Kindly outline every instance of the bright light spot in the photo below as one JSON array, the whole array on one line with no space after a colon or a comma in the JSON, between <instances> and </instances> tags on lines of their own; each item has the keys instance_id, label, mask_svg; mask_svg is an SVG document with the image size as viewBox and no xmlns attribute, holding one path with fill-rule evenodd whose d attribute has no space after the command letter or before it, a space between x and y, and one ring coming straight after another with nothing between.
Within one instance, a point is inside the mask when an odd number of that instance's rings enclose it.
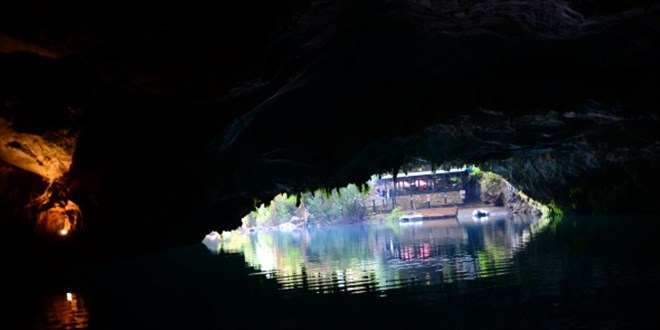
<instances>
[{"instance_id":1,"label":"bright light spot","mask_svg":"<svg viewBox=\"0 0 660 330\"><path fill-rule=\"evenodd\" d=\"M67 292L66 295L66 297L67 301L71 302L73 300L73 296L72 293Z\"/></svg>"},{"instance_id":2,"label":"bright light spot","mask_svg":"<svg viewBox=\"0 0 660 330\"><path fill-rule=\"evenodd\" d=\"M66 236L68 234L68 230L64 229L63 229L59 231L59 234L62 236Z\"/></svg>"}]
</instances>

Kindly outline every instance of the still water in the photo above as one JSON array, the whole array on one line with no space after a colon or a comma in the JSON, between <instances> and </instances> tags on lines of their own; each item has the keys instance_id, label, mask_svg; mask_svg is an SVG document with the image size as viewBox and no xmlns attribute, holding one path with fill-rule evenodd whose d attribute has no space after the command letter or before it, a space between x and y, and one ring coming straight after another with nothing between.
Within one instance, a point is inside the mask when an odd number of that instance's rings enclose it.
<instances>
[{"instance_id":1,"label":"still water","mask_svg":"<svg viewBox=\"0 0 660 330\"><path fill-rule=\"evenodd\" d=\"M138 257L82 266L75 269L22 273L18 270L6 273L1 287L4 297L0 323L1 329L225 329L360 328L397 329L413 326L458 329L520 329L537 328L562 329L585 328L602 329L657 328L660 322L660 217L645 215L615 216L569 216L562 219L546 219L513 217L475 221L468 219L433 220L415 224L365 224L303 229L286 232L274 231L236 235L210 250L201 243Z\"/></svg>"},{"instance_id":2,"label":"still water","mask_svg":"<svg viewBox=\"0 0 660 330\"><path fill-rule=\"evenodd\" d=\"M385 296L388 290L413 285L433 285L500 275L506 273L515 254L523 249L527 243L549 223L549 219L526 217L508 217L474 219L469 217L458 219L434 220L406 223L385 223L345 225L330 227L296 229L292 231L271 231L229 235L219 246L209 245L211 251L242 253L250 267L257 269L252 275L262 275L277 282L282 289L302 289L317 293L331 293L340 292L361 293L374 290Z\"/></svg>"}]
</instances>

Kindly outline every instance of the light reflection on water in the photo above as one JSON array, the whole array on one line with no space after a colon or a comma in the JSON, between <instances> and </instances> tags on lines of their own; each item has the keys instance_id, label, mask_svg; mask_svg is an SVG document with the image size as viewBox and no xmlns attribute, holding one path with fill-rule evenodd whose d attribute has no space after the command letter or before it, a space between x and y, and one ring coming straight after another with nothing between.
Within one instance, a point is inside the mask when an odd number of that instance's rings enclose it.
<instances>
[{"instance_id":1,"label":"light reflection on water","mask_svg":"<svg viewBox=\"0 0 660 330\"><path fill-rule=\"evenodd\" d=\"M660 218L656 215L619 215L615 216L570 216L555 220L519 218L493 219L483 222L443 220L405 226L380 224L370 224L308 229L290 232L267 232L236 236L219 247L226 251L243 251L244 255L233 253L211 253L201 244L181 247L149 255L115 260L48 272L19 272L0 282L3 292L14 298L3 311L0 329L30 329L90 327L105 329L201 329L312 328L322 323L324 328L358 327L372 329L440 326L444 329L573 329L580 328L603 329L657 328L660 318L657 312L660 300ZM248 311L254 316L241 317Z\"/></svg>"},{"instance_id":2,"label":"light reflection on water","mask_svg":"<svg viewBox=\"0 0 660 330\"><path fill-rule=\"evenodd\" d=\"M430 285L490 277L507 273L515 254L548 224L549 220L535 217L510 216L490 219L486 221L475 221L471 218L426 221L406 224L392 223L361 224L316 228L301 228L290 232L270 231L228 235L217 247L219 252L242 253L248 266L258 270L252 274L276 280L282 290L300 289L317 293L329 293L346 292L352 293L379 292L407 286Z\"/></svg>"},{"instance_id":3,"label":"light reflection on water","mask_svg":"<svg viewBox=\"0 0 660 330\"><path fill-rule=\"evenodd\" d=\"M84 298L80 295L74 292L66 292L59 294L53 295L45 298L43 303L45 320L45 325L39 326L48 329L80 329L89 327L90 313Z\"/></svg>"}]
</instances>

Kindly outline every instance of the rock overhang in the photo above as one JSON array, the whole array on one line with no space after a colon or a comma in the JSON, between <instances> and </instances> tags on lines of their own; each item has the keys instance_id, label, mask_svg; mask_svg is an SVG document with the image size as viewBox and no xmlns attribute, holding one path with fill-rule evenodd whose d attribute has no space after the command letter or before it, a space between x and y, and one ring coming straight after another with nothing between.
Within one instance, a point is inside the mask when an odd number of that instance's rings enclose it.
<instances>
[{"instance_id":1,"label":"rock overhang","mask_svg":"<svg viewBox=\"0 0 660 330\"><path fill-rule=\"evenodd\" d=\"M4 22L2 58L4 72L2 115L17 129L40 134L65 128L79 138L68 179L70 197L81 205L86 232L92 237L127 236L127 250L148 233L152 236L143 244L156 246L195 241L205 232L235 227L256 198L263 200L283 191L293 193L321 187L330 188L367 180L372 173L398 169L411 159L424 158L441 165L476 163L502 174L533 197L584 212L657 211L653 186L657 185L658 124L657 111L660 82L657 35L658 7L644 0L616 7L588 1L552 1L524 6L518 2L478 1L458 5L432 1L385 1L293 2L272 7L255 1L213 6L195 3L175 4L132 11L120 7L64 4L56 10L33 13L26 6L23 12L35 25L11 26L18 18ZM35 187L10 160L4 160L6 182L18 177L26 179L25 186L6 185L5 196L13 196L5 212L14 218ZM67 24L54 18L60 13Z\"/></svg>"}]
</instances>

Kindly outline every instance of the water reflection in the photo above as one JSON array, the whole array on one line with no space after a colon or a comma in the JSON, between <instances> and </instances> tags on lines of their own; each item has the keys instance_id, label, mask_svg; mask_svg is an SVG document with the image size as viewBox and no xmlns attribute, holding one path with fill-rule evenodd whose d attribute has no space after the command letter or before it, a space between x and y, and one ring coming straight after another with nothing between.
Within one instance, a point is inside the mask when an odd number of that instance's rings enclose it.
<instances>
[{"instance_id":1,"label":"water reflection","mask_svg":"<svg viewBox=\"0 0 660 330\"><path fill-rule=\"evenodd\" d=\"M282 289L301 289L319 293L351 292L356 293L379 291L413 285L429 285L501 275L507 272L514 255L524 247L528 241L548 224L548 219L529 217L507 217L491 218L486 221L475 221L471 217L463 219L434 220L405 224L394 223L360 224L331 227L298 229L290 232L270 231L252 233L224 235L217 245L207 245L213 250L243 254L249 266L259 270L255 275L264 275L277 281Z\"/></svg>"},{"instance_id":2,"label":"water reflection","mask_svg":"<svg viewBox=\"0 0 660 330\"><path fill-rule=\"evenodd\" d=\"M78 329L87 328L89 325L90 312L84 298L80 295L74 292L67 292L47 297L43 304L44 308L45 324L40 328L55 329Z\"/></svg>"}]
</instances>

